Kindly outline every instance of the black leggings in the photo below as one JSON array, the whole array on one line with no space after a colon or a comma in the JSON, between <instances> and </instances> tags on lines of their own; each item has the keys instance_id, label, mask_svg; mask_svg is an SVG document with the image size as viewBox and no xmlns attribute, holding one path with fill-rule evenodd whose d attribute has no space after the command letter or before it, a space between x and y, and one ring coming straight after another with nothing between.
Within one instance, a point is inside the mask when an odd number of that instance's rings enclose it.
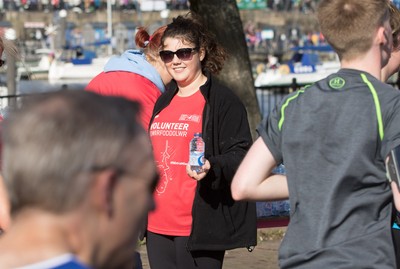
<instances>
[{"instance_id":1,"label":"black leggings","mask_svg":"<svg viewBox=\"0 0 400 269\"><path fill-rule=\"evenodd\" d=\"M189 252L186 247L189 237L185 236L169 236L153 233L148 231L147 234L146 244L148 257L151 269L221 269L222 267L225 251L197 251Z\"/></svg>"}]
</instances>

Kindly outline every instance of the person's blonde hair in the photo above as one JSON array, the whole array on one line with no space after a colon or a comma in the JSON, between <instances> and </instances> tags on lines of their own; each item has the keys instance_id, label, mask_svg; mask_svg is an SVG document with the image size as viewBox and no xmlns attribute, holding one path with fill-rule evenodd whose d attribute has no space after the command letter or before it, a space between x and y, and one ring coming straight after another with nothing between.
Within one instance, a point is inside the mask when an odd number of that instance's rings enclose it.
<instances>
[{"instance_id":1,"label":"person's blonde hair","mask_svg":"<svg viewBox=\"0 0 400 269\"><path fill-rule=\"evenodd\" d=\"M374 35L379 26L383 26L384 22L389 19L388 0L333 0L322 0L319 5L317 15L321 31L329 44L334 48L340 59L352 59L367 52L371 48Z\"/></svg>"}]
</instances>

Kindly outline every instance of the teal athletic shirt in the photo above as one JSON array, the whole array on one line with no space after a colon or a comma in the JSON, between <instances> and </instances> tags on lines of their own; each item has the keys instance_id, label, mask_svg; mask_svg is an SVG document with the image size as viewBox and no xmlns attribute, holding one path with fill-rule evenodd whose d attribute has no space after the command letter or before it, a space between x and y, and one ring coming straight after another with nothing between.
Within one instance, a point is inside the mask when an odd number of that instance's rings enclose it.
<instances>
[{"instance_id":1,"label":"teal athletic shirt","mask_svg":"<svg viewBox=\"0 0 400 269\"><path fill-rule=\"evenodd\" d=\"M288 180L290 204L290 222L279 252L279 260L281 268L311 269L332 268L368 268L391 269L395 268L395 257L391 234L392 191L386 177L384 161L391 148L400 144L400 92L391 86L381 82L369 74L349 69L343 69L308 87L288 95L258 128L258 132L278 163L284 162Z\"/></svg>"}]
</instances>

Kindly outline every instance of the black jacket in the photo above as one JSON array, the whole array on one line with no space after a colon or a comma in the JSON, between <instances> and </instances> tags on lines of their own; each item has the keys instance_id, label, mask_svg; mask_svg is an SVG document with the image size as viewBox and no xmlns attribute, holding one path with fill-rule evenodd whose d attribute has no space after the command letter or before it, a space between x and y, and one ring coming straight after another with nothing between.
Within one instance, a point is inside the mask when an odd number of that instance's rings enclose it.
<instances>
[{"instance_id":1,"label":"black jacket","mask_svg":"<svg viewBox=\"0 0 400 269\"><path fill-rule=\"evenodd\" d=\"M232 199L230 188L231 182L238 167L252 143L246 111L244 106L236 95L209 75L207 81L200 89L206 101L203 113L202 134L205 144L205 158L211 163L211 169L203 180L198 182L192 211L193 224L187 247L191 250L225 250L256 245L256 212L255 203L250 202L237 202ZM156 102L152 117L151 122L158 113L168 106L179 89L174 83Z\"/></svg>"}]
</instances>

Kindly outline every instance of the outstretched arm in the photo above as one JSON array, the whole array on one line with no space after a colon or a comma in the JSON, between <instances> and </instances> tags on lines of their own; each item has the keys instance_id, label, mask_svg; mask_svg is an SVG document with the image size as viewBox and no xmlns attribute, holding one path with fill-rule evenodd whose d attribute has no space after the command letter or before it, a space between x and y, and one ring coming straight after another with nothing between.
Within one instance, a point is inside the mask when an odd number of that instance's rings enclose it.
<instances>
[{"instance_id":1,"label":"outstretched arm","mask_svg":"<svg viewBox=\"0 0 400 269\"><path fill-rule=\"evenodd\" d=\"M235 200L278 200L287 199L289 195L286 176L280 175L272 175L271 172L276 165L275 160L270 151L261 138L258 138L252 146L239 167L233 179L231 187L232 195Z\"/></svg>"},{"instance_id":2,"label":"outstretched arm","mask_svg":"<svg viewBox=\"0 0 400 269\"><path fill-rule=\"evenodd\" d=\"M395 206L397 211L400 211L400 193L399 186L393 181L392 180L391 185L393 195L394 203Z\"/></svg>"}]
</instances>

